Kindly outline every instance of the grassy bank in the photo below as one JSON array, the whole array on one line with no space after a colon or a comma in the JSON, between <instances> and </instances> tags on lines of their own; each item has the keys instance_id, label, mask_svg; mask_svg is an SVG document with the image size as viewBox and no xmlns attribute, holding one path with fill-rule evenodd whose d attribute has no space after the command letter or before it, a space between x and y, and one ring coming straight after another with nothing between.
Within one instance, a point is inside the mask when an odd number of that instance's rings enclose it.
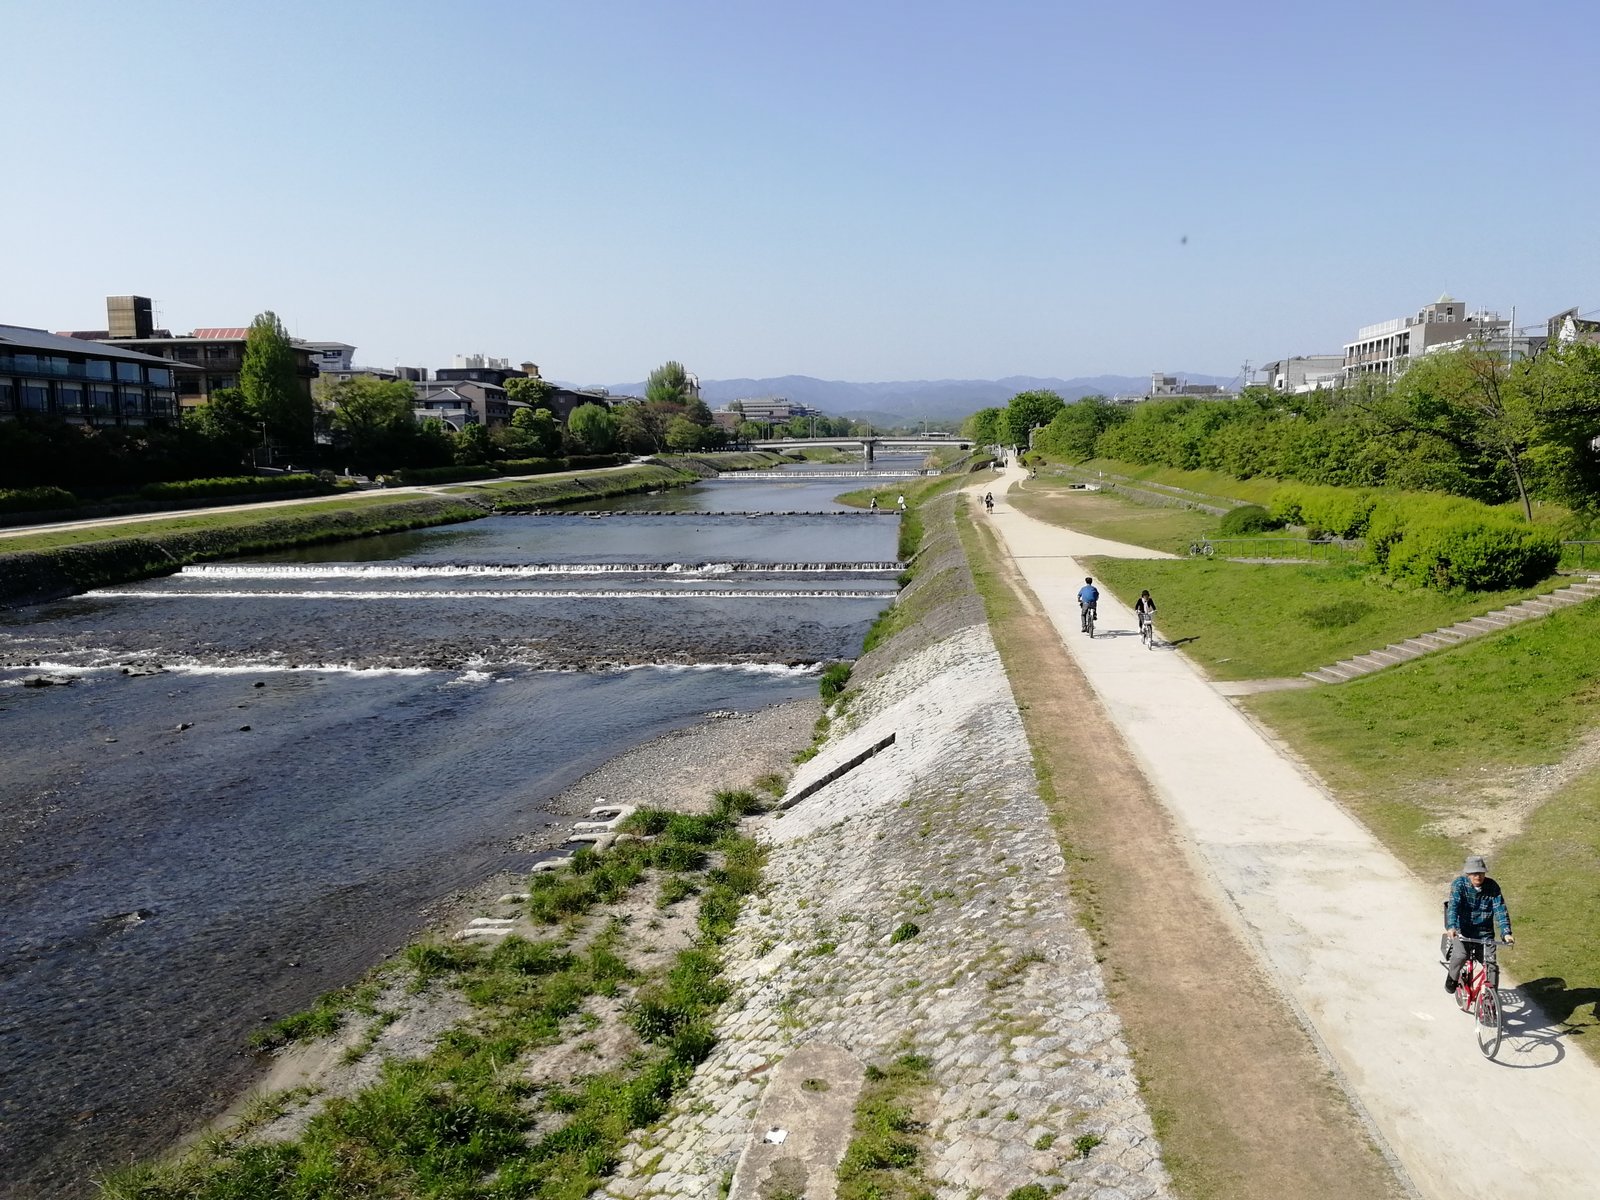
<instances>
[{"instance_id":1,"label":"grassy bank","mask_svg":"<svg viewBox=\"0 0 1600 1200\"><path fill-rule=\"evenodd\" d=\"M1249 564L1212 560L1141 560L1095 557L1084 560L1089 572L1129 605L1147 587L1157 602L1159 631L1218 679L1244 679L1292 676L1561 587L1567 581L1556 577L1533 588L1499 592L1455 594L1391 587L1360 566Z\"/></svg>"},{"instance_id":2,"label":"grassy bank","mask_svg":"<svg viewBox=\"0 0 1600 1200\"><path fill-rule=\"evenodd\" d=\"M1223 473L1209 470L1186 470L1157 466L1148 466L1109 459L1092 459L1071 466L1072 471L1090 478L1104 476L1107 480L1131 482L1157 492L1168 492L1180 497L1226 507L1249 503L1265 504L1283 481L1265 477L1242 480Z\"/></svg>"},{"instance_id":3,"label":"grassy bank","mask_svg":"<svg viewBox=\"0 0 1600 1200\"><path fill-rule=\"evenodd\" d=\"M722 976L721 949L744 899L759 886L765 851L738 831L740 818L763 807L750 793L722 793L705 817L649 810L635 813L626 826L637 837L601 854L582 852L562 871L531 876L525 917L548 937L509 936L495 944L422 942L411 946L390 970L391 989L453 992L472 1012L420 1056L386 1058L376 1081L340 1097L272 1097L256 1107L255 1120L216 1136L180 1159L121 1172L105 1183L103 1195L120 1200L298 1200L360 1196L581 1200L609 1175L630 1135L660 1117L715 1044L713 1017L732 990ZM310 1099L315 1111L297 1130L279 1120ZM335 1018L355 1022L359 1013L334 1006ZM683 944L656 966L656 950Z\"/></svg>"},{"instance_id":4,"label":"grassy bank","mask_svg":"<svg viewBox=\"0 0 1600 1200\"><path fill-rule=\"evenodd\" d=\"M1007 498L1014 507L1032 517L1054 525L1073 529L1089 535L1183 555L1191 543L1216 533L1220 519L1198 510L1144 505L1114 493L1077 490L1047 478L1025 481L1012 489Z\"/></svg>"},{"instance_id":5,"label":"grassy bank","mask_svg":"<svg viewBox=\"0 0 1600 1200\"><path fill-rule=\"evenodd\" d=\"M1248 708L1282 734L1402 860L1443 888L1466 852L1490 851L1492 871L1505 888L1519 940L1507 964L1551 1016L1593 1036L1573 1040L1600 1058L1600 947L1593 935L1593 914L1600 905L1600 763L1596 762L1594 700L1600 693L1600 604L1584 604L1345 685L1248 697Z\"/></svg>"}]
</instances>

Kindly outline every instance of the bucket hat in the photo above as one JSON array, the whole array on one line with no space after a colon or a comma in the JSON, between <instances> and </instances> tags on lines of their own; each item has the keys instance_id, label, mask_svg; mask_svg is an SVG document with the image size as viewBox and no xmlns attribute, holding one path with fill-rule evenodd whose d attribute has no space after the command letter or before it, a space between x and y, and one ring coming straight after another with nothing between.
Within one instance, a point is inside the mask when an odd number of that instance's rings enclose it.
<instances>
[{"instance_id":1,"label":"bucket hat","mask_svg":"<svg viewBox=\"0 0 1600 1200\"><path fill-rule=\"evenodd\" d=\"M1485 860L1481 855L1471 855L1466 858L1463 868L1463 873L1487 873L1487 868Z\"/></svg>"}]
</instances>

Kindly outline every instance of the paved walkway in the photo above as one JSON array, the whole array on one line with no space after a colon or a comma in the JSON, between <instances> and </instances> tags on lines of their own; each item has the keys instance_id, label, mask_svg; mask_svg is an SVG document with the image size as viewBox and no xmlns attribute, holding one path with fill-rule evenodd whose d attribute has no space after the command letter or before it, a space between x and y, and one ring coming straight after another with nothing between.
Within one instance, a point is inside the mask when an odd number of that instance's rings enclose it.
<instances>
[{"instance_id":1,"label":"paved walkway","mask_svg":"<svg viewBox=\"0 0 1600 1200\"><path fill-rule=\"evenodd\" d=\"M1071 556L1098 552L1150 558L1152 552L1083 536L1030 518L1007 504L1001 492L1025 476L1013 468L1000 481L989 476L970 490L977 497L992 487L998 503L991 519L1047 613L1244 932L1423 1196L1556 1200L1600 1195L1600 1140L1592 1135L1600 1110L1600 1068L1508 991L1508 1035L1496 1063L1480 1057L1471 1025L1444 992L1437 954L1445 880L1420 882L1361 825L1287 759L1179 652L1143 649L1131 611L1102 592L1099 632L1092 642L1079 631L1075 592L1088 571ZM1504 959L1514 972L1514 949Z\"/></svg>"}]
</instances>

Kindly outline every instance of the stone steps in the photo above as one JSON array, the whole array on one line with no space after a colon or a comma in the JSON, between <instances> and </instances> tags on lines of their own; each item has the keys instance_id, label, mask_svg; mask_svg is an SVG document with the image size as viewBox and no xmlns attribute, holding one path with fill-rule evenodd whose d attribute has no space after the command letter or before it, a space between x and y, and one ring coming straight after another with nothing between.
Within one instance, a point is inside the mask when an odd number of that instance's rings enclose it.
<instances>
[{"instance_id":1,"label":"stone steps","mask_svg":"<svg viewBox=\"0 0 1600 1200\"><path fill-rule=\"evenodd\" d=\"M1412 660L1423 655L1480 635L1497 632L1522 622L1537 619L1563 608L1600 596L1600 577L1591 576L1547 594L1529 599L1503 609L1484 614L1304 673L1304 677L1323 683L1339 683Z\"/></svg>"}]
</instances>

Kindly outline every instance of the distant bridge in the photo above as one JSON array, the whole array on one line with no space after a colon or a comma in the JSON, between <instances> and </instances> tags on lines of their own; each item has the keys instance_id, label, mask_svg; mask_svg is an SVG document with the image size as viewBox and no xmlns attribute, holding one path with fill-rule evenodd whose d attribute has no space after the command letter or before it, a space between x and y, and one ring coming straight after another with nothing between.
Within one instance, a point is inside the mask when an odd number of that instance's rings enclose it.
<instances>
[{"instance_id":1,"label":"distant bridge","mask_svg":"<svg viewBox=\"0 0 1600 1200\"><path fill-rule=\"evenodd\" d=\"M867 462L875 461L875 450L929 450L953 446L963 450L970 450L974 443L969 439L917 436L844 437L791 438L762 440L755 440L749 443L752 448L779 451L812 447L832 448L861 447Z\"/></svg>"}]
</instances>

